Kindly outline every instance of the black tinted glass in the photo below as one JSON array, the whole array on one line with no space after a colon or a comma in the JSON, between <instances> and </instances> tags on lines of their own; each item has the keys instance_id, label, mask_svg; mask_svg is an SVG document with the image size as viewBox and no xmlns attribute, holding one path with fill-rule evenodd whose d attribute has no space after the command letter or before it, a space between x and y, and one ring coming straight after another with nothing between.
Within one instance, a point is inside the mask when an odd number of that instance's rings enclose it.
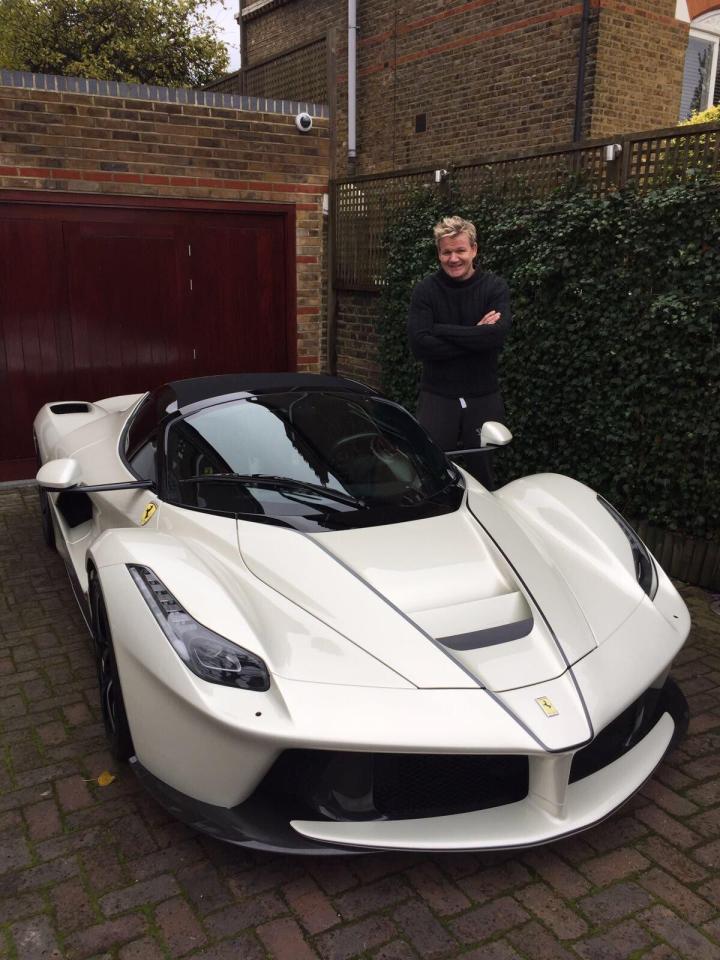
<instances>
[{"instance_id":1,"label":"black tinted glass","mask_svg":"<svg viewBox=\"0 0 720 960\"><path fill-rule=\"evenodd\" d=\"M323 392L294 392L253 397L215 405L170 424L167 440L167 493L172 501L195 508L262 519L271 518L304 527L334 528L395 522L458 508L462 492L456 472L411 416L397 405L374 398Z\"/></svg>"}]
</instances>

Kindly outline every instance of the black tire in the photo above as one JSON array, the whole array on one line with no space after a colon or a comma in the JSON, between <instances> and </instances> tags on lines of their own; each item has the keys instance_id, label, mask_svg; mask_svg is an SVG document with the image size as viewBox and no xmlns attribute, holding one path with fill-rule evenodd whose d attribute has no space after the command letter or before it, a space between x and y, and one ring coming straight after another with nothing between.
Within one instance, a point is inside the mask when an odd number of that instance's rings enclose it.
<instances>
[{"instance_id":1,"label":"black tire","mask_svg":"<svg viewBox=\"0 0 720 960\"><path fill-rule=\"evenodd\" d=\"M106 734L113 757L119 761L127 761L134 753L134 749L123 696L107 611L96 572L91 571L89 589L93 637L102 715Z\"/></svg>"},{"instance_id":2,"label":"black tire","mask_svg":"<svg viewBox=\"0 0 720 960\"><path fill-rule=\"evenodd\" d=\"M47 547L56 551L56 544L55 533L48 493L41 487L39 489L39 496L41 520L42 537Z\"/></svg>"},{"instance_id":3,"label":"black tire","mask_svg":"<svg viewBox=\"0 0 720 960\"><path fill-rule=\"evenodd\" d=\"M48 493L41 487L38 488L41 519L41 526L43 539L47 547L53 550L56 550L56 539ZM42 465L38 448L37 440L33 432L33 438L36 454L36 461L38 470Z\"/></svg>"}]
</instances>

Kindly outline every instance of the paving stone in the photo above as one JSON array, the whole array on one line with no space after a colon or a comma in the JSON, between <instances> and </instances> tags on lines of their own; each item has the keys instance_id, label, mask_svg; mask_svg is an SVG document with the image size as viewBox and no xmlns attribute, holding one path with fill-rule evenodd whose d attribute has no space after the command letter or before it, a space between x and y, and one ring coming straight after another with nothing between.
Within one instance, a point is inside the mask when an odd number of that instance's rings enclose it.
<instances>
[{"instance_id":1,"label":"paving stone","mask_svg":"<svg viewBox=\"0 0 720 960\"><path fill-rule=\"evenodd\" d=\"M276 917L287 913L287 908L276 894L267 892L254 897L248 898L241 903L226 908L206 916L205 923L208 931L213 937L222 938L256 926Z\"/></svg>"},{"instance_id":2,"label":"paving stone","mask_svg":"<svg viewBox=\"0 0 720 960\"><path fill-rule=\"evenodd\" d=\"M574 960L574 956L556 937L552 935L538 922L534 921L509 931L506 935L507 940L522 953L523 957L530 957L534 960ZM482 955L478 953L479 960Z\"/></svg>"},{"instance_id":3,"label":"paving stone","mask_svg":"<svg viewBox=\"0 0 720 960\"><path fill-rule=\"evenodd\" d=\"M44 911L45 906L44 899L37 893L14 895L7 898L0 900L0 924L5 924Z\"/></svg>"},{"instance_id":4,"label":"paving stone","mask_svg":"<svg viewBox=\"0 0 720 960\"><path fill-rule=\"evenodd\" d=\"M277 960L317 960L317 953L308 945L303 936L302 931L296 921L290 918L281 918L262 925L257 929L257 935L268 952L269 956Z\"/></svg>"},{"instance_id":5,"label":"paving stone","mask_svg":"<svg viewBox=\"0 0 720 960\"><path fill-rule=\"evenodd\" d=\"M658 865L674 875L680 882L691 883L704 879L707 875L706 869L680 851L676 849L659 836L651 836L638 845L640 850L655 861Z\"/></svg>"},{"instance_id":6,"label":"paving stone","mask_svg":"<svg viewBox=\"0 0 720 960\"><path fill-rule=\"evenodd\" d=\"M414 888L427 903L434 913L440 916L450 916L463 911L470 906L470 901L460 889L445 876L436 864L429 862L424 862L415 865L409 870L407 875Z\"/></svg>"},{"instance_id":7,"label":"paving stone","mask_svg":"<svg viewBox=\"0 0 720 960\"><path fill-rule=\"evenodd\" d=\"M699 835L652 803L648 805L636 813L637 818L654 831L662 836L671 843L684 849L688 849L696 845L702 839Z\"/></svg>"},{"instance_id":8,"label":"paving stone","mask_svg":"<svg viewBox=\"0 0 720 960\"><path fill-rule=\"evenodd\" d=\"M569 865L549 848L545 850L531 850L523 854L523 860L562 897L573 899L586 893L590 890L591 885L587 879L573 867ZM590 854L594 854L592 849L588 847Z\"/></svg>"},{"instance_id":9,"label":"paving stone","mask_svg":"<svg viewBox=\"0 0 720 960\"><path fill-rule=\"evenodd\" d=\"M517 892L516 897L528 910L536 916L561 940L575 939L585 934L588 929L587 923L571 909L544 883L536 883L523 888Z\"/></svg>"},{"instance_id":10,"label":"paving stone","mask_svg":"<svg viewBox=\"0 0 720 960\"><path fill-rule=\"evenodd\" d=\"M67 858L29 868L20 873L8 873L0 878L0 897L42 888L76 875L79 871L78 864L74 858Z\"/></svg>"},{"instance_id":11,"label":"paving stone","mask_svg":"<svg viewBox=\"0 0 720 960\"><path fill-rule=\"evenodd\" d=\"M437 957L445 954L457 945L457 941L449 934L446 928L437 920L424 902L414 899L396 908L392 913L392 918L408 940L423 957Z\"/></svg>"},{"instance_id":12,"label":"paving stone","mask_svg":"<svg viewBox=\"0 0 720 960\"><path fill-rule=\"evenodd\" d=\"M720 839L700 847L693 851L693 857L708 868L712 870L716 870L720 868Z\"/></svg>"},{"instance_id":13,"label":"paving stone","mask_svg":"<svg viewBox=\"0 0 720 960\"><path fill-rule=\"evenodd\" d=\"M10 931L16 952L17 960L58 960L62 956L55 932L47 916L39 916L13 924Z\"/></svg>"},{"instance_id":14,"label":"paving stone","mask_svg":"<svg viewBox=\"0 0 720 960\"><path fill-rule=\"evenodd\" d=\"M28 826L29 838L34 841L41 841L57 835L63 829L59 811L54 800L45 800L25 807L23 812Z\"/></svg>"},{"instance_id":15,"label":"paving stone","mask_svg":"<svg viewBox=\"0 0 720 960\"><path fill-rule=\"evenodd\" d=\"M17 837L13 838L5 838L0 846L0 873L5 873L28 865L31 861L31 855L26 840L22 837Z\"/></svg>"},{"instance_id":16,"label":"paving stone","mask_svg":"<svg viewBox=\"0 0 720 960\"><path fill-rule=\"evenodd\" d=\"M155 940L149 937L145 937L126 944L119 949L118 954L119 960L164 960L164 955L162 950Z\"/></svg>"},{"instance_id":17,"label":"paving stone","mask_svg":"<svg viewBox=\"0 0 720 960\"><path fill-rule=\"evenodd\" d=\"M645 888L676 911L680 915L696 924L708 919L713 912L713 908L704 897L701 887L698 891L699 895L663 870L657 868L646 872L640 876L639 881Z\"/></svg>"},{"instance_id":18,"label":"paving stone","mask_svg":"<svg viewBox=\"0 0 720 960\"><path fill-rule=\"evenodd\" d=\"M86 958L103 951L108 950L140 937L146 932L146 919L134 913L123 917L98 924L76 933L66 938L65 943L66 953L72 960Z\"/></svg>"},{"instance_id":19,"label":"paving stone","mask_svg":"<svg viewBox=\"0 0 720 960\"><path fill-rule=\"evenodd\" d=\"M326 858L308 858L307 868L318 884L329 896L334 896L358 885L358 879L348 863L349 858L334 858L330 860Z\"/></svg>"},{"instance_id":20,"label":"paving stone","mask_svg":"<svg viewBox=\"0 0 720 960\"><path fill-rule=\"evenodd\" d=\"M159 904L156 908L155 913L156 921L164 940L173 956L181 956L202 946L207 942L207 937L198 920L186 901L177 897Z\"/></svg>"},{"instance_id":21,"label":"paving stone","mask_svg":"<svg viewBox=\"0 0 720 960\"><path fill-rule=\"evenodd\" d=\"M583 864L582 869L585 874L595 885L602 886L625 878L643 870L649 866L649 861L636 849L624 847L622 848Z\"/></svg>"},{"instance_id":22,"label":"paving stone","mask_svg":"<svg viewBox=\"0 0 720 960\"><path fill-rule=\"evenodd\" d=\"M80 878L75 877L58 884L51 889L51 898L54 906L58 929L64 933L90 926L101 918L96 913L91 900Z\"/></svg>"},{"instance_id":23,"label":"paving stone","mask_svg":"<svg viewBox=\"0 0 720 960\"><path fill-rule=\"evenodd\" d=\"M111 917L146 904L156 903L169 898L179 893L179 886L174 877L167 875L162 875L147 881L137 883L130 887L107 894L100 901L100 907L105 917Z\"/></svg>"},{"instance_id":24,"label":"paving stone","mask_svg":"<svg viewBox=\"0 0 720 960\"><path fill-rule=\"evenodd\" d=\"M648 832L647 828L639 819L639 813L637 819L636 816L615 817L587 832L584 837L587 843L598 853L605 853L631 843Z\"/></svg>"},{"instance_id":25,"label":"paving stone","mask_svg":"<svg viewBox=\"0 0 720 960\"><path fill-rule=\"evenodd\" d=\"M254 935L247 934L211 946L193 955L193 960L231 960L267 960L267 954Z\"/></svg>"},{"instance_id":26,"label":"paving stone","mask_svg":"<svg viewBox=\"0 0 720 960\"><path fill-rule=\"evenodd\" d=\"M717 960L720 956L720 946L712 942L696 928L667 908L658 905L641 915L641 919L656 935L664 940L683 955L690 957L694 960Z\"/></svg>"},{"instance_id":27,"label":"paving stone","mask_svg":"<svg viewBox=\"0 0 720 960\"><path fill-rule=\"evenodd\" d=\"M394 938L397 934L397 929L391 921L382 916L378 916L365 919L359 922L346 925L338 929L319 935L315 940L318 951L323 960L348 960L370 949Z\"/></svg>"},{"instance_id":28,"label":"paving stone","mask_svg":"<svg viewBox=\"0 0 720 960\"><path fill-rule=\"evenodd\" d=\"M457 881L458 885L469 898L477 903L483 903L495 898L502 893L527 882L531 879L531 875L524 865L512 860L494 867L490 867L468 877L463 877Z\"/></svg>"},{"instance_id":29,"label":"paving stone","mask_svg":"<svg viewBox=\"0 0 720 960\"><path fill-rule=\"evenodd\" d=\"M252 867L231 878L228 882L230 888L236 897L241 898L250 894L255 894L275 889L279 886L296 878L303 873L303 869L296 858L285 857L270 860Z\"/></svg>"},{"instance_id":30,"label":"paving stone","mask_svg":"<svg viewBox=\"0 0 720 960\"><path fill-rule=\"evenodd\" d=\"M182 868L191 866L200 862L204 859L203 851L197 839L193 839L157 852L152 853L128 863L127 870L134 880L143 880L164 872L173 872Z\"/></svg>"},{"instance_id":31,"label":"paving stone","mask_svg":"<svg viewBox=\"0 0 720 960\"><path fill-rule=\"evenodd\" d=\"M177 873L177 878L190 900L202 914L210 912L233 901L228 887L219 877L216 870L209 864L202 861L184 868Z\"/></svg>"},{"instance_id":32,"label":"paving stone","mask_svg":"<svg viewBox=\"0 0 720 960\"><path fill-rule=\"evenodd\" d=\"M596 894L585 897L579 901L578 905L586 916L595 924L613 922L624 918L650 905L652 901L652 897L636 883L626 883L620 882ZM641 880L643 883L649 874L642 874Z\"/></svg>"},{"instance_id":33,"label":"paving stone","mask_svg":"<svg viewBox=\"0 0 720 960\"><path fill-rule=\"evenodd\" d=\"M371 953L372 960L417 960L418 955L411 947L408 943L402 940L393 940Z\"/></svg>"},{"instance_id":34,"label":"paving stone","mask_svg":"<svg viewBox=\"0 0 720 960\"><path fill-rule=\"evenodd\" d=\"M84 871L90 885L95 894L99 896L110 890L125 886L129 883L131 878L125 864L120 862L116 848L104 842L97 846L89 849L83 849L79 856Z\"/></svg>"},{"instance_id":35,"label":"paving stone","mask_svg":"<svg viewBox=\"0 0 720 960\"><path fill-rule=\"evenodd\" d=\"M329 899L322 891L314 880L307 875L286 885L283 890L284 897L293 912L299 920L303 928L311 935L319 933L336 925L340 922L341 918Z\"/></svg>"},{"instance_id":36,"label":"paving stone","mask_svg":"<svg viewBox=\"0 0 720 960\"><path fill-rule=\"evenodd\" d=\"M652 944L652 938L634 919L623 923L602 934L587 939L574 944L575 951L585 960L625 960Z\"/></svg>"},{"instance_id":37,"label":"paving stone","mask_svg":"<svg viewBox=\"0 0 720 960\"><path fill-rule=\"evenodd\" d=\"M474 909L449 923L449 927L460 942L469 944L489 939L495 935L507 931L529 919L528 913L511 897L502 897L497 900Z\"/></svg>"},{"instance_id":38,"label":"paving stone","mask_svg":"<svg viewBox=\"0 0 720 960\"><path fill-rule=\"evenodd\" d=\"M403 877L390 877L374 883L362 886L335 898L334 903L338 912L344 920L353 920L376 910L399 902L410 896L411 890Z\"/></svg>"}]
</instances>

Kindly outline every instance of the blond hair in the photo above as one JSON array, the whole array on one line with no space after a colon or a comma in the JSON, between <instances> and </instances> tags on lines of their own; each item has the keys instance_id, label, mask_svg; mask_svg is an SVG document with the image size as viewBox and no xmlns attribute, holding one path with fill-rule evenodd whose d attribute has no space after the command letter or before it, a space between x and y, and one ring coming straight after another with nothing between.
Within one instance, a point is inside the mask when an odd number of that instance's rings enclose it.
<instances>
[{"instance_id":1,"label":"blond hair","mask_svg":"<svg viewBox=\"0 0 720 960\"><path fill-rule=\"evenodd\" d=\"M436 246L439 250L440 242L443 238L450 237L456 237L461 234L466 234L472 247L477 245L477 233L474 224L458 216L445 217L436 224L433 230Z\"/></svg>"}]
</instances>

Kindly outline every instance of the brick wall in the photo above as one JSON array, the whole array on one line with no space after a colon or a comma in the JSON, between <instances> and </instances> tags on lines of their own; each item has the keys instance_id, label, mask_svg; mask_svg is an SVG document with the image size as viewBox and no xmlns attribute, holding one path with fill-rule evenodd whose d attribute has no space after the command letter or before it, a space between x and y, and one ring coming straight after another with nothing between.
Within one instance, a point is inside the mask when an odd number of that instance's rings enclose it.
<instances>
[{"instance_id":1,"label":"brick wall","mask_svg":"<svg viewBox=\"0 0 720 960\"><path fill-rule=\"evenodd\" d=\"M325 108L212 93L0 72L0 198L4 189L229 201L294 204L296 214L298 370L319 370L326 364L324 287L326 272L322 198L328 187L328 121ZM312 132L302 135L295 128L294 117L301 108L315 115Z\"/></svg>"},{"instance_id":2,"label":"brick wall","mask_svg":"<svg viewBox=\"0 0 720 960\"><path fill-rule=\"evenodd\" d=\"M358 173L492 156L571 142L573 135L578 54L582 5L558 0L525 0L522 4L488 0L365 0L359 6L358 61ZM688 28L674 19L675 0L593 0L585 97L585 135L599 135L675 124ZM244 20L248 66L335 27L338 39L338 174L346 173L347 7L341 0L290 0ZM424 116L425 132L416 132L416 118Z\"/></svg>"},{"instance_id":3,"label":"brick wall","mask_svg":"<svg viewBox=\"0 0 720 960\"><path fill-rule=\"evenodd\" d=\"M678 120L683 72L689 25L675 19L676 0L632 0L631 4L618 0L603 0L599 13L593 101L591 107L590 137L601 137L616 133L674 126Z\"/></svg>"},{"instance_id":4,"label":"brick wall","mask_svg":"<svg viewBox=\"0 0 720 960\"><path fill-rule=\"evenodd\" d=\"M338 374L358 379L374 387L380 387L380 369L377 359L375 323L379 307L379 297L376 293L339 291L337 295L337 368Z\"/></svg>"}]
</instances>

